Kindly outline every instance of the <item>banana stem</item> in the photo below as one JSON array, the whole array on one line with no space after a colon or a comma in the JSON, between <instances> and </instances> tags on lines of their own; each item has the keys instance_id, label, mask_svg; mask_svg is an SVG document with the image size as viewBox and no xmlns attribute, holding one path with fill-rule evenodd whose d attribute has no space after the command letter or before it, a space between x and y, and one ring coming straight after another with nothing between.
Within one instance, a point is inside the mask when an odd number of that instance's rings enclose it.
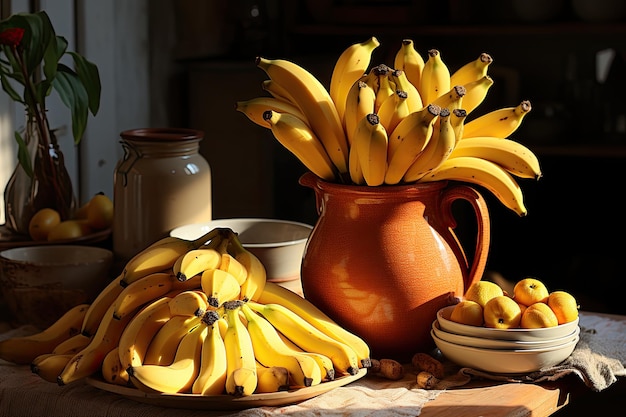
<instances>
[{"instance_id":1,"label":"banana stem","mask_svg":"<svg viewBox=\"0 0 626 417\"><path fill-rule=\"evenodd\" d=\"M218 236L219 232L220 233L218 229L217 228L212 230L204 235L192 241L193 246L197 248L198 248L206 243L211 240Z\"/></svg>"},{"instance_id":2,"label":"banana stem","mask_svg":"<svg viewBox=\"0 0 626 417\"><path fill-rule=\"evenodd\" d=\"M218 311L212 310L208 310L202 317L201 321L206 325L210 327L211 326L218 320L220 319L219 313L216 312Z\"/></svg>"}]
</instances>

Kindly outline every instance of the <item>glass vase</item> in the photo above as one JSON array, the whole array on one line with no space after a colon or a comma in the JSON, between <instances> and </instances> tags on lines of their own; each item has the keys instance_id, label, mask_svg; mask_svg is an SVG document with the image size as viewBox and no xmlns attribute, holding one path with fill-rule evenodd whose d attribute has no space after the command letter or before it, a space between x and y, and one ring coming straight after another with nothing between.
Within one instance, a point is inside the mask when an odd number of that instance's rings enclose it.
<instances>
[{"instance_id":1,"label":"glass vase","mask_svg":"<svg viewBox=\"0 0 626 417\"><path fill-rule=\"evenodd\" d=\"M21 135L26 145L33 173L32 178L27 172L19 161L5 188L4 193L6 226L12 233L28 236L28 229L30 220L37 211L43 208L51 208L58 211L62 220L70 219L73 215L77 202L70 177L65 165L64 157L54 136L54 132L48 129L46 134L50 137L46 140L42 140L41 134L34 118L28 118L24 129Z\"/></svg>"}]
</instances>

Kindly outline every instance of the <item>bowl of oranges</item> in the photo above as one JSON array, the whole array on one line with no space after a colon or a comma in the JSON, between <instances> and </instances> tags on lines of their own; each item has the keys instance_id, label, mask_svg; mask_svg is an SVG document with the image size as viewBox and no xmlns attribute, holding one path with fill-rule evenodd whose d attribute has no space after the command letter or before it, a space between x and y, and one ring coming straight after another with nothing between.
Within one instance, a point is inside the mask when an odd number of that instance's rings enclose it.
<instances>
[{"instance_id":1,"label":"bowl of oranges","mask_svg":"<svg viewBox=\"0 0 626 417\"><path fill-rule=\"evenodd\" d=\"M544 367L556 365L566 359L573 351L579 339L578 313L579 307L574 296L567 292L559 290L550 292L544 283L538 279L529 277L516 282L512 295L507 293L497 284L489 281L479 281L470 286L459 303L440 309L432 325L431 334L435 343L444 356L459 365L494 373L517 374L537 371Z\"/></svg>"},{"instance_id":2,"label":"bowl of oranges","mask_svg":"<svg viewBox=\"0 0 626 417\"><path fill-rule=\"evenodd\" d=\"M49 207L42 208L35 212L29 221L27 234L16 233L4 225L0 225L0 250L19 247L57 245L62 244L76 244L83 245L97 243L105 240L110 237L113 218L113 201L105 194L101 192L94 195L85 203L76 209L71 218L63 219L58 211Z\"/></svg>"}]
</instances>

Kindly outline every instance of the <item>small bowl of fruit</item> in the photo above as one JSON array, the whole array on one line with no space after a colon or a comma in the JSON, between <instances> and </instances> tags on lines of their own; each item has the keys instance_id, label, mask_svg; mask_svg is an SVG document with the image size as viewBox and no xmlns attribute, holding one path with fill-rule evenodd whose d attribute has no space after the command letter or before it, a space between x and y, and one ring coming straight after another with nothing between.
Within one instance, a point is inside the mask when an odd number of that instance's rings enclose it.
<instances>
[{"instance_id":1,"label":"small bowl of fruit","mask_svg":"<svg viewBox=\"0 0 626 417\"><path fill-rule=\"evenodd\" d=\"M111 230L113 219L113 201L103 193L96 193L86 203L77 208L72 217L67 219L62 219L58 211L52 208L45 207L34 213L29 222L28 234L18 234L10 230L4 225L0 225L0 249L6 249L18 247L65 244L90 244L106 240L111 234Z\"/></svg>"},{"instance_id":2,"label":"small bowl of fruit","mask_svg":"<svg viewBox=\"0 0 626 417\"><path fill-rule=\"evenodd\" d=\"M529 277L518 281L515 285L513 294L508 294L498 285L489 281L480 281L471 285L459 303L440 309L432 326L431 335L435 343L443 355L462 366L473 366L478 369L496 373L520 373L536 371L541 367L556 365L569 356L578 342L580 333L578 311L579 307L574 296L565 291L549 291L542 281ZM498 357L506 358L506 362L519 360L518 366L508 362L505 367ZM514 355L522 351L524 355ZM487 360L492 353L492 361Z\"/></svg>"}]
</instances>

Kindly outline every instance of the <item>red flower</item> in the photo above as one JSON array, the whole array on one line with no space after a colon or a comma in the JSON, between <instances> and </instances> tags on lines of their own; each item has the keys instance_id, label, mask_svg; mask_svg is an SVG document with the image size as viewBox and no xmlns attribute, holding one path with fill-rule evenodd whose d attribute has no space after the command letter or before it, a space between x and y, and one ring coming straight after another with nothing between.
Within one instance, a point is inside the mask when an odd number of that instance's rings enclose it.
<instances>
[{"instance_id":1,"label":"red flower","mask_svg":"<svg viewBox=\"0 0 626 417\"><path fill-rule=\"evenodd\" d=\"M20 43L23 37L24 33L24 28L11 28L7 29L0 33L0 44L5 45L16 47Z\"/></svg>"}]
</instances>

